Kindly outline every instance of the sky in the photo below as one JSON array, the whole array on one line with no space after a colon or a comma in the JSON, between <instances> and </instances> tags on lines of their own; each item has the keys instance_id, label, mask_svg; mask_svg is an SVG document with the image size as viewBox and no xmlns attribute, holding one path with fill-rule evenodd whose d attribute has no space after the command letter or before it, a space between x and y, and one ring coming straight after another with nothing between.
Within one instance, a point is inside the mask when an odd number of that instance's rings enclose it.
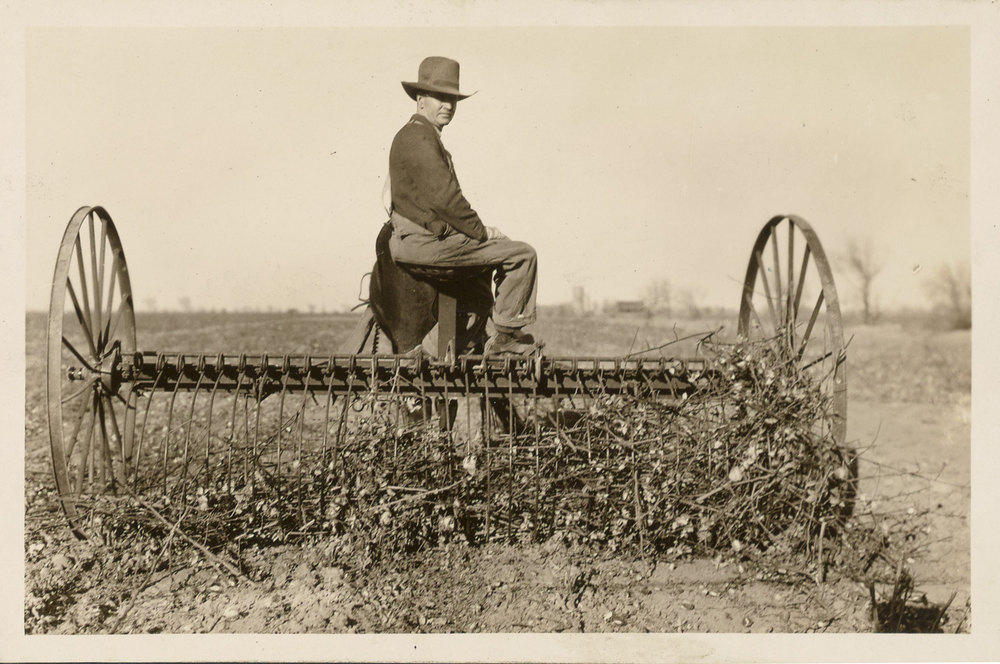
<instances>
[{"instance_id":1,"label":"sky","mask_svg":"<svg viewBox=\"0 0 1000 664\"><path fill-rule=\"evenodd\" d=\"M78 206L106 206L122 237L137 308L174 308L186 297L195 308L339 309L357 304L362 278L374 261L374 239L385 218L380 197L392 136L415 110L399 81L414 79L425 55L445 55L461 62L461 87L476 94L463 102L443 135L467 197L486 223L537 248L540 304L567 302L578 285L593 302L640 298L650 282L664 279L708 305L736 307L752 241L771 215L795 213L813 224L833 261L845 308L858 305L843 257L849 239L871 242L886 262L874 286L881 307L925 305L927 281L938 265L970 260L970 31L957 27L824 27L140 28L29 28L25 36L26 130L26 307L45 310L61 231Z\"/></svg>"}]
</instances>

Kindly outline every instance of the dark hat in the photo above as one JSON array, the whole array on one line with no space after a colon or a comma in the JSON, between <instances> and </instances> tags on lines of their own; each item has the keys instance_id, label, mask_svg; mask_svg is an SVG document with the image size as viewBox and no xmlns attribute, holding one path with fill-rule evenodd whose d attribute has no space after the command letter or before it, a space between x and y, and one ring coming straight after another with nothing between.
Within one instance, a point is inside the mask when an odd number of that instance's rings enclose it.
<instances>
[{"instance_id":1,"label":"dark hat","mask_svg":"<svg viewBox=\"0 0 1000 664\"><path fill-rule=\"evenodd\" d=\"M459 92L459 63L452 59L436 56L431 56L424 59L419 66L417 82L401 82L404 89L411 98L416 100L418 94L425 92L446 94L461 100L472 95Z\"/></svg>"}]
</instances>

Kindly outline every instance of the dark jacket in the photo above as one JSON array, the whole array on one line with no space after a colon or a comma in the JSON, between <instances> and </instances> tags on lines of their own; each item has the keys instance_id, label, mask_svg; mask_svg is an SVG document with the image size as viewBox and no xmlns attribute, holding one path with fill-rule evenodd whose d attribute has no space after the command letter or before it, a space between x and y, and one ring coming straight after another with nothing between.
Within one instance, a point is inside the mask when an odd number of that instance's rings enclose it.
<instances>
[{"instance_id":1,"label":"dark jacket","mask_svg":"<svg viewBox=\"0 0 1000 664\"><path fill-rule=\"evenodd\" d=\"M487 240L487 233L478 215L463 195L452 165L451 157L445 148L435 127L423 116L416 114L396 134L390 150L389 163L392 203L396 212L440 236L445 234L450 227L472 238L482 241Z\"/></svg>"}]
</instances>

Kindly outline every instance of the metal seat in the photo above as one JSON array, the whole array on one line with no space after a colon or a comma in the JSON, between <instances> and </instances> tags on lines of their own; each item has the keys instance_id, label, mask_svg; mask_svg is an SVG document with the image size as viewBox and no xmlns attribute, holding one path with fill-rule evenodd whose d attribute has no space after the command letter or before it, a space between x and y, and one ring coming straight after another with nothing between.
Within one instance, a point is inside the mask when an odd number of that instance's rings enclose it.
<instances>
[{"instance_id":1,"label":"metal seat","mask_svg":"<svg viewBox=\"0 0 1000 664\"><path fill-rule=\"evenodd\" d=\"M493 270L495 266L489 265L467 266L442 266L405 263L397 261L397 265L416 278L437 283L445 283L472 279Z\"/></svg>"},{"instance_id":2,"label":"metal seat","mask_svg":"<svg viewBox=\"0 0 1000 664\"><path fill-rule=\"evenodd\" d=\"M413 277L431 284L438 292L437 309L438 333L438 344L437 355L439 359L454 358L458 351L457 345L458 325L458 298L451 285L477 278L492 271L496 267L491 265L467 266L439 266L407 263L396 261L397 265Z\"/></svg>"}]
</instances>

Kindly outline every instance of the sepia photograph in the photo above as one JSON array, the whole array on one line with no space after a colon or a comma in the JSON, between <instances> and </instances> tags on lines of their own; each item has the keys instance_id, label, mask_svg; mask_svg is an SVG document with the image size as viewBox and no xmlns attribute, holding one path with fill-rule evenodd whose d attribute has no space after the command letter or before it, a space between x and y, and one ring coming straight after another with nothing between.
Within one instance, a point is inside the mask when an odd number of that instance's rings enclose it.
<instances>
[{"instance_id":1,"label":"sepia photograph","mask_svg":"<svg viewBox=\"0 0 1000 664\"><path fill-rule=\"evenodd\" d=\"M16 44L24 130L11 169L21 171L15 250L4 391L16 395L7 489L16 573L9 583L18 659L132 658L513 661L869 661L996 658L996 575L978 543L995 553L995 419L989 404L996 361L988 360L996 242L993 146L995 5L985 2L914 16L835 13L726 12L735 2L687 13L633 3L556 3L512 18L486 2L361 12L336 4L235 18L223 12L116 20L26 13ZM281 637L330 636L329 648L281 650ZM778 645L821 634L835 637L822 652ZM65 651L63 635L93 637L97 650ZM233 640L233 649L209 649L205 634Z\"/></svg>"}]
</instances>

